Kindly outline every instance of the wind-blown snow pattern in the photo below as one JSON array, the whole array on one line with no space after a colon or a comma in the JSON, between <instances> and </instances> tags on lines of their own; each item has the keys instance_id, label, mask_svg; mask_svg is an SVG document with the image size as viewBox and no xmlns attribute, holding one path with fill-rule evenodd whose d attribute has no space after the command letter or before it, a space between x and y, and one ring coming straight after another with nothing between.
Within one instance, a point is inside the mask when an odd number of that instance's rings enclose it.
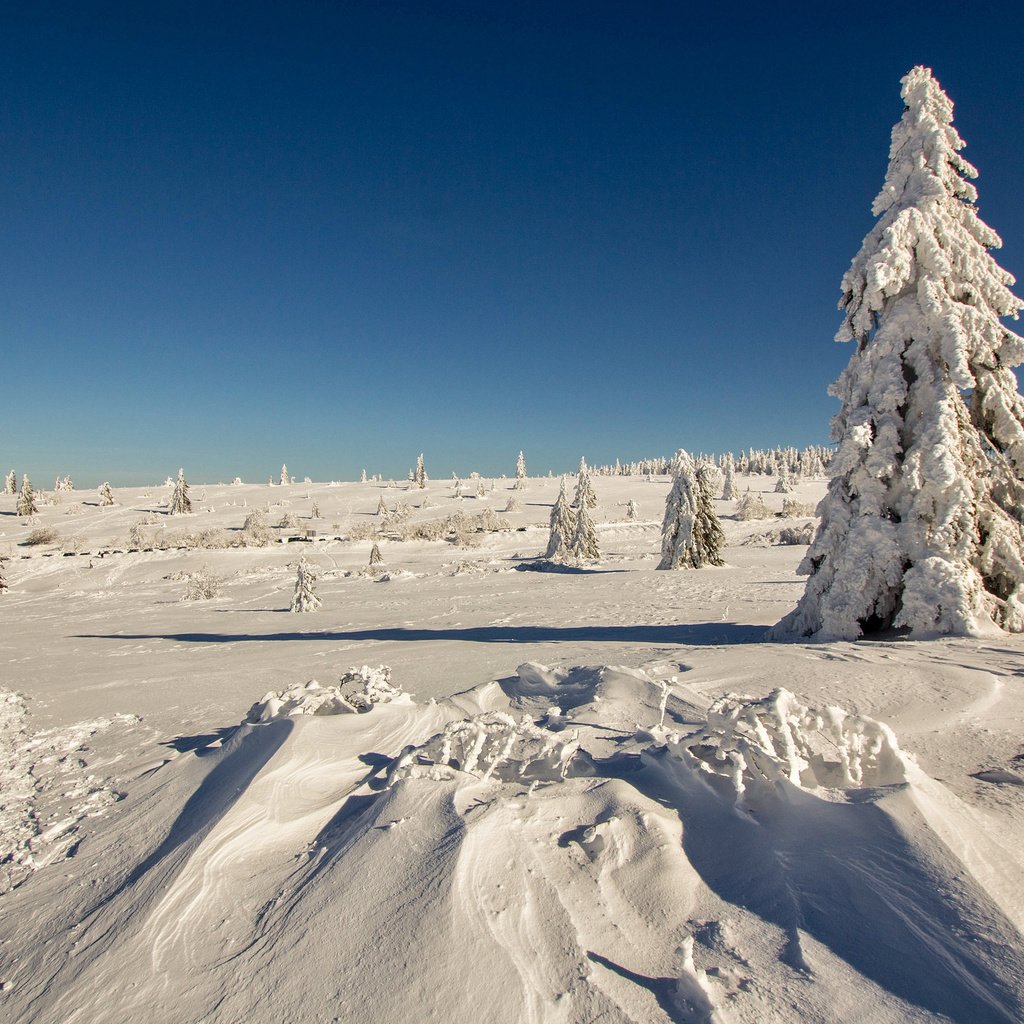
<instances>
[{"instance_id":1,"label":"wind-blown snow pattern","mask_svg":"<svg viewBox=\"0 0 1024 1024\"><path fill-rule=\"evenodd\" d=\"M832 425L839 447L831 466L829 491L821 507L822 522L803 566L811 574L799 606L776 627L776 637L856 638L866 631L897 627L922 635L933 633L977 634L997 626L1014 632L1024 630L1024 534L1021 529L1024 458L1024 409L1011 368L1024 359L1024 342L1000 321L1017 315L1023 304L1009 290L1014 280L989 254L1001 240L976 214L975 169L959 155L964 144L952 124L952 104L928 69L917 66L903 80L904 115L893 130L888 173L872 210L879 218L842 281L844 321L836 340L857 343L851 361L830 391L843 404Z\"/></svg>"},{"instance_id":2,"label":"wind-blown snow pattern","mask_svg":"<svg viewBox=\"0 0 1024 1024\"><path fill-rule=\"evenodd\" d=\"M1020 890L1024 871L977 817L914 763L885 724L832 706L819 709L784 689L760 698L726 696L705 707L665 668L580 666L561 669L527 662L512 676L441 700L413 703L382 668L350 670L336 688L303 683L266 696L231 734L198 756L156 771L125 813L118 834L138 837L131 858L112 843L93 855L110 862L101 888L78 893L78 923L64 940L60 921L46 918L48 889L41 883L16 956L0 950L8 1018L24 1022L214 1022L271 1020L561 1022L771 1022L806 1020L1012 1022L1024 1012L1024 945L1005 893ZM146 814L154 806L178 810L158 826ZM1001 869L975 876L981 860Z\"/></svg>"}]
</instances>

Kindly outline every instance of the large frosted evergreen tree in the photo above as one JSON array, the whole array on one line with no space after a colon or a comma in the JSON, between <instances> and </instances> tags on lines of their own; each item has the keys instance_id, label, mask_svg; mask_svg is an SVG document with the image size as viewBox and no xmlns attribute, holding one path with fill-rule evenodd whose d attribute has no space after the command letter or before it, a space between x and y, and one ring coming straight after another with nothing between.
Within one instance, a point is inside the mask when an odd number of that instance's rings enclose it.
<instances>
[{"instance_id":1,"label":"large frosted evergreen tree","mask_svg":"<svg viewBox=\"0 0 1024 1024\"><path fill-rule=\"evenodd\" d=\"M975 169L959 155L964 144L952 125L952 104L928 69L917 66L902 81L905 112L893 130L888 173L872 210L879 219L843 279L840 307L846 315L836 339L857 344L849 364L830 392L843 403L833 422L833 438L838 441L820 526L802 567L811 574L797 608L774 628L774 636L854 637L892 627L906 628L918 636L933 633L973 634L996 625L1011 631L1024 631L1024 535L1021 528L1024 457L1024 407L1011 368L1024 360L1024 342L1000 321L1024 307L1009 289L1015 281L989 254L1001 240L976 214Z\"/></svg>"},{"instance_id":2,"label":"large frosted evergreen tree","mask_svg":"<svg viewBox=\"0 0 1024 1024\"><path fill-rule=\"evenodd\" d=\"M721 549L724 543L724 536L713 502L711 467L704 463L697 464L687 452L679 450L672 463L673 484L667 497L662 534L662 556L658 569L700 568L709 565L722 566Z\"/></svg>"}]
</instances>

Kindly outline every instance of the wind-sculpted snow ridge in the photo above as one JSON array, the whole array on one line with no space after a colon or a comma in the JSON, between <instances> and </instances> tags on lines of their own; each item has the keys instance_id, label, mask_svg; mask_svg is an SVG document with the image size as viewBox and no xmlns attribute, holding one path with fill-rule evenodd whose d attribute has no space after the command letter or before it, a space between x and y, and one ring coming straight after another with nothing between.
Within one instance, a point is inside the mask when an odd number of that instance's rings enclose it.
<instances>
[{"instance_id":1,"label":"wind-sculpted snow ridge","mask_svg":"<svg viewBox=\"0 0 1024 1024\"><path fill-rule=\"evenodd\" d=\"M133 870L108 880L109 850L94 850L98 887L70 886L65 906L86 900L70 933L38 924L0 950L4 1010L24 1024L199 1024L480 1020L495 1024L628 1024L786 1024L794 1020L897 1024L1008 1024L1024 1019L1024 940L1009 910L1024 884L1013 850L905 754L884 724L837 708L814 709L784 689L759 698L729 696L708 704L685 666L663 660L648 667L521 665L516 675L417 705L379 668L350 669L336 686L298 685L267 696L222 745L148 775L131 820L109 841L113 849L135 842ZM177 794L179 816L167 823L159 787Z\"/></svg>"},{"instance_id":2,"label":"wind-sculpted snow ridge","mask_svg":"<svg viewBox=\"0 0 1024 1024\"><path fill-rule=\"evenodd\" d=\"M739 800L747 790L773 786L782 780L807 790L868 788L905 782L905 764L896 739L888 727L869 718L852 715L835 706L819 710L805 706L790 692L781 688L760 699L728 695L716 701L708 711L707 728L681 743L704 771L729 779Z\"/></svg>"},{"instance_id":3,"label":"wind-sculpted snow ridge","mask_svg":"<svg viewBox=\"0 0 1024 1024\"><path fill-rule=\"evenodd\" d=\"M80 837L79 827L84 818L100 816L123 796L106 782L89 772L84 756L86 739L113 724L109 718L80 723L64 729L29 733L26 700L20 693L0 688L0 896L23 883L34 871L72 855Z\"/></svg>"},{"instance_id":4,"label":"wind-sculpted snow ridge","mask_svg":"<svg viewBox=\"0 0 1024 1024\"><path fill-rule=\"evenodd\" d=\"M375 704L397 702L411 703L411 697L392 684L390 667L382 665L376 668L364 665L345 672L336 686L323 687L315 678L304 684L296 684L277 693L271 692L251 707L245 721L254 724L303 715L333 715L369 712Z\"/></svg>"},{"instance_id":5,"label":"wind-sculpted snow ridge","mask_svg":"<svg viewBox=\"0 0 1024 1024\"><path fill-rule=\"evenodd\" d=\"M451 723L440 733L422 745L407 747L391 766L388 777L392 781L410 777L453 778L458 771L478 776L482 782L493 777L506 781L553 781L566 776L571 762L579 749L578 735L574 733L571 738L538 726L526 716L517 718L506 712L494 711Z\"/></svg>"}]
</instances>

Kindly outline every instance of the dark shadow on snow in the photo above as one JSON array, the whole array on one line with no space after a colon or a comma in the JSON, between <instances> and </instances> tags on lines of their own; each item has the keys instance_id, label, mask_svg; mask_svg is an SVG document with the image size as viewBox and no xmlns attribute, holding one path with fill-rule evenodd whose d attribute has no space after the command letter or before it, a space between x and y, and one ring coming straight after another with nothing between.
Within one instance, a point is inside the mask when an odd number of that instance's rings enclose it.
<instances>
[{"instance_id":1,"label":"dark shadow on snow","mask_svg":"<svg viewBox=\"0 0 1024 1024\"><path fill-rule=\"evenodd\" d=\"M705 646L751 644L765 642L766 627L725 622L696 624L568 626L560 627L536 626L490 626L433 629L417 628L377 628L344 631L327 629L304 632L240 633L204 633L198 632L155 634L75 634L74 639L141 640L169 640L174 642L211 644L224 643L298 641L381 641L404 642L457 641L473 643L525 644L594 642Z\"/></svg>"}]
</instances>

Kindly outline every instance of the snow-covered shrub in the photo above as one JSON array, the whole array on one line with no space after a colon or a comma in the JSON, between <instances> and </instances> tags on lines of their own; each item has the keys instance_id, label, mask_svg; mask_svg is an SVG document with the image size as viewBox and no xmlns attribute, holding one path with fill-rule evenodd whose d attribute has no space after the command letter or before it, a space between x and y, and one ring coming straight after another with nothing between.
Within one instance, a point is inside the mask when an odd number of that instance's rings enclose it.
<instances>
[{"instance_id":1,"label":"snow-covered shrub","mask_svg":"<svg viewBox=\"0 0 1024 1024\"><path fill-rule=\"evenodd\" d=\"M80 534L72 534L61 539L60 547L61 551L72 554L76 554L84 550L86 546L86 541L84 536Z\"/></svg>"},{"instance_id":2,"label":"snow-covered shrub","mask_svg":"<svg viewBox=\"0 0 1024 1024\"><path fill-rule=\"evenodd\" d=\"M744 521L757 520L771 518L772 514L764 502L760 494L753 493L748 490L739 500L735 514L737 519Z\"/></svg>"},{"instance_id":3,"label":"snow-covered shrub","mask_svg":"<svg viewBox=\"0 0 1024 1024\"><path fill-rule=\"evenodd\" d=\"M511 495L508 500L503 511L506 513L517 513L522 511L523 507L521 502L515 495Z\"/></svg>"},{"instance_id":4,"label":"snow-covered shrub","mask_svg":"<svg viewBox=\"0 0 1024 1024\"><path fill-rule=\"evenodd\" d=\"M204 566L186 575L186 588L181 600L188 601L208 600L220 596L224 580Z\"/></svg>"},{"instance_id":5,"label":"snow-covered shrub","mask_svg":"<svg viewBox=\"0 0 1024 1024\"><path fill-rule=\"evenodd\" d=\"M55 543L58 537L58 531L51 527L37 527L27 535L22 543L29 546L37 546Z\"/></svg>"},{"instance_id":6,"label":"snow-covered shrub","mask_svg":"<svg viewBox=\"0 0 1024 1024\"><path fill-rule=\"evenodd\" d=\"M779 545L808 545L812 542L815 528L813 523L808 522L801 525L781 527L778 533Z\"/></svg>"},{"instance_id":7,"label":"snow-covered shrub","mask_svg":"<svg viewBox=\"0 0 1024 1024\"><path fill-rule=\"evenodd\" d=\"M794 518L813 517L816 513L816 505L801 502L795 499L786 498L783 500L782 511L783 516Z\"/></svg>"},{"instance_id":8,"label":"snow-covered shrub","mask_svg":"<svg viewBox=\"0 0 1024 1024\"><path fill-rule=\"evenodd\" d=\"M271 543L272 537L266 521L265 513L260 509L254 509L244 520L240 539L243 546L250 547L264 547Z\"/></svg>"},{"instance_id":9,"label":"snow-covered shrub","mask_svg":"<svg viewBox=\"0 0 1024 1024\"><path fill-rule=\"evenodd\" d=\"M115 505L115 500L109 482L104 482L99 489L98 493L101 507L107 507Z\"/></svg>"},{"instance_id":10,"label":"snow-covered shrub","mask_svg":"<svg viewBox=\"0 0 1024 1024\"><path fill-rule=\"evenodd\" d=\"M287 511L281 518L277 525L278 529L297 529L299 526L299 521L295 514Z\"/></svg>"}]
</instances>

